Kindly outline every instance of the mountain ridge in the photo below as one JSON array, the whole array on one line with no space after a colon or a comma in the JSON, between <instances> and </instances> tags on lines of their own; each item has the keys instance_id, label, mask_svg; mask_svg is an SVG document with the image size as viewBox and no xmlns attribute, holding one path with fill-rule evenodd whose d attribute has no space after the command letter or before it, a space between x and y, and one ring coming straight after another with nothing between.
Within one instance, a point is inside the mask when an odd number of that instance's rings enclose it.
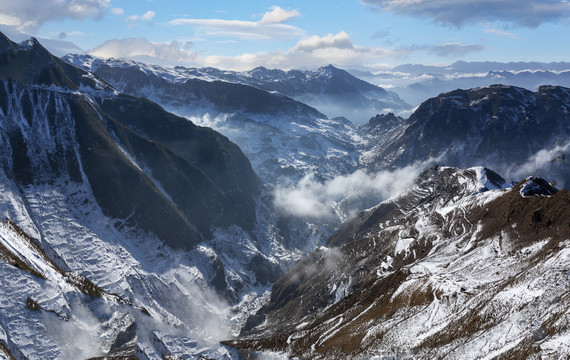
<instances>
[{"instance_id":1,"label":"mountain ridge","mask_svg":"<svg viewBox=\"0 0 570 360\"><path fill-rule=\"evenodd\" d=\"M336 247L318 249L274 284L270 302L246 324L239 339L225 342L246 351L276 351L286 356L318 359L408 357L423 359L435 356L470 358L485 355L525 358L568 355L570 351L565 340L570 332L567 321L570 280L565 269L569 266L567 212L569 194L567 190L554 192L548 183L538 178L528 178L510 189L496 189L500 178L482 168L462 170L451 168L434 168L419 176L415 189L362 215L373 220L353 237L340 233L345 240ZM405 206L381 210L391 202ZM529 187L537 190L533 195L523 192ZM477 180L495 178L492 184ZM386 216L378 217L376 211L382 211Z\"/></svg>"},{"instance_id":2,"label":"mountain ridge","mask_svg":"<svg viewBox=\"0 0 570 360\"><path fill-rule=\"evenodd\" d=\"M240 149L225 136L170 113L151 101L122 94L96 76L56 59L35 40L18 45L4 38L4 46L0 47L0 215L16 227L0 226L0 269L3 290L0 296L0 345L7 357L36 359L57 358L89 358L115 354L120 349L130 356L156 358L165 353L224 358L234 357L234 352L212 340L230 333L242 322L248 309L258 307L266 287L303 253L290 245L279 233L276 219L264 198L263 185Z\"/></svg>"}]
</instances>

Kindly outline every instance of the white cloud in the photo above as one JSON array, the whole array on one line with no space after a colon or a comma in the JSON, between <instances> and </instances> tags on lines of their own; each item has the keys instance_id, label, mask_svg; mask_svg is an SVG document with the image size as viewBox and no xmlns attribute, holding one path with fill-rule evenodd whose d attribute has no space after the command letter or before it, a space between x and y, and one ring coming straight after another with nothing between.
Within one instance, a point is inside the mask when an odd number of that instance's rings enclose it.
<instances>
[{"instance_id":1,"label":"white cloud","mask_svg":"<svg viewBox=\"0 0 570 360\"><path fill-rule=\"evenodd\" d=\"M300 16L300 13L296 10L287 11L278 6L274 6L270 12L266 12L258 23L263 24L273 24L285 22L291 18Z\"/></svg>"},{"instance_id":2,"label":"white cloud","mask_svg":"<svg viewBox=\"0 0 570 360\"><path fill-rule=\"evenodd\" d=\"M328 35L321 37L314 35L306 39L300 40L292 50L295 51L314 51L320 49L332 48L339 49L353 49L355 48L354 44L346 32L342 31L334 35L329 33Z\"/></svg>"},{"instance_id":3,"label":"white cloud","mask_svg":"<svg viewBox=\"0 0 570 360\"><path fill-rule=\"evenodd\" d=\"M21 23L20 19L16 17L4 14L0 14L0 24L11 26L19 26Z\"/></svg>"},{"instance_id":4,"label":"white cloud","mask_svg":"<svg viewBox=\"0 0 570 360\"><path fill-rule=\"evenodd\" d=\"M536 27L545 22L565 21L570 15L570 3L564 0L443 0L361 0L362 3L384 11L421 18L428 18L439 24L458 27L467 23L488 22L497 22L513 24L528 27Z\"/></svg>"},{"instance_id":5,"label":"white cloud","mask_svg":"<svg viewBox=\"0 0 570 360\"><path fill-rule=\"evenodd\" d=\"M258 66L262 66L274 68L289 69L303 67L317 67L329 64L341 67L362 66L364 60L371 62L392 57L403 57L419 49L408 49L404 48L390 49L357 46L343 30L336 34L330 34L320 37L315 35L298 41L296 45L286 51L279 50L270 52L248 53L235 56L208 56L203 59L204 65L237 70L247 70Z\"/></svg>"},{"instance_id":6,"label":"white cloud","mask_svg":"<svg viewBox=\"0 0 570 360\"><path fill-rule=\"evenodd\" d=\"M81 19L92 18L99 19L103 16L105 11L110 5L110 0L70 0L66 1L58 0L44 0L40 1L32 0L19 0L17 1L0 1L0 23L8 25L17 26L19 31L32 32L45 22L48 21L60 20L68 18L73 19Z\"/></svg>"},{"instance_id":7,"label":"white cloud","mask_svg":"<svg viewBox=\"0 0 570 360\"><path fill-rule=\"evenodd\" d=\"M124 9L120 8L111 8L110 11L113 15L120 16L122 16L124 13Z\"/></svg>"},{"instance_id":8,"label":"white cloud","mask_svg":"<svg viewBox=\"0 0 570 360\"><path fill-rule=\"evenodd\" d=\"M558 177L561 166L559 161L565 159L566 155L570 149L570 141L565 142L567 143L555 145L550 148L544 148L529 157L525 163L513 165L513 166L504 170L505 176L511 179L520 180L529 176L540 176L545 178L550 181L554 180L558 181L557 187L561 188L567 185L563 180L563 177Z\"/></svg>"},{"instance_id":9,"label":"white cloud","mask_svg":"<svg viewBox=\"0 0 570 360\"><path fill-rule=\"evenodd\" d=\"M125 19L126 22L129 23L129 26L133 27L140 23L145 23L149 25L152 25L153 19L156 14L154 11L148 11L142 15L134 15L130 16Z\"/></svg>"},{"instance_id":10,"label":"white cloud","mask_svg":"<svg viewBox=\"0 0 570 360\"><path fill-rule=\"evenodd\" d=\"M297 10L287 11L279 7L274 7L271 11L264 14L261 20L256 22L250 21L215 19L191 19L183 18L170 21L170 25L178 26L189 25L198 27L205 35L214 36L236 37L237 38L251 40L265 40L289 38L302 35L303 31L297 27L282 23L293 17L300 16Z\"/></svg>"},{"instance_id":11,"label":"white cloud","mask_svg":"<svg viewBox=\"0 0 570 360\"><path fill-rule=\"evenodd\" d=\"M192 43L188 42L183 43L175 41L169 42L151 42L143 38L127 38L107 41L102 45L88 52L92 55L104 58L108 58L112 57L117 58L140 57L151 57L156 59L167 60L173 62L187 63L193 61L197 58L198 54L190 50Z\"/></svg>"},{"instance_id":12,"label":"white cloud","mask_svg":"<svg viewBox=\"0 0 570 360\"><path fill-rule=\"evenodd\" d=\"M502 36L505 37L513 38L518 38L518 36L516 34L502 30L501 30L494 28L489 28L483 31L486 33Z\"/></svg>"},{"instance_id":13,"label":"white cloud","mask_svg":"<svg viewBox=\"0 0 570 360\"><path fill-rule=\"evenodd\" d=\"M103 57L120 57L151 56L156 59L155 63L163 63L168 60L169 65L179 61L186 63L191 62L197 66L211 66L225 69L242 70L247 70L260 66L272 68L289 69L304 67L318 67L329 64L341 67L354 67L358 68L371 63L379 63L383 60L390 58L404 58L413 53L422 52L431 52L441 56L460 56L472 51L482 50L483 46L457 43L450 43L433 46L418 46L406 48L389 48L367 47L360 46L354 43L346 32L340 30L338 34L316 35L299 40L294 46L287 50L279 50L254 53L246 53L235 56L221 56L217 55L205 56L201 53L191 52L176 42L170 43L153 43L143 38L133 39L111 40L91 51L92 54ZM244 36L252 35L244 31ZM165 47L169 51L162 51ZM206 21L218 21L216 20L202 20ZM233 25L235 31L237 26ZM147 61L139 58L138 60ZM225 41L234 41L230 39Z\"/></svg>"}]
</instances>

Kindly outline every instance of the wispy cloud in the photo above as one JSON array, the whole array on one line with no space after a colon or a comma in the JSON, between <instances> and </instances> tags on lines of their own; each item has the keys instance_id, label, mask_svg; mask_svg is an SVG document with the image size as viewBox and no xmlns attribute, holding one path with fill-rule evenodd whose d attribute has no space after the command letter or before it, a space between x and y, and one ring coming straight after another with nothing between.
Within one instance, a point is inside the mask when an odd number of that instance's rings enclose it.
<instances>
[{"instance_id":1,"label":"wispy cloud","mask_svg":"<svg viewBox=\"0 0 570 360\"><path fill-rule=\"evenodd\" d=\"M387 29L383 29L375 32L372 36L373 39L383 39L389 36L390 35L390 31Z\"/></svg>"},{"instance_id":2,"label":"wispy cloud","mask_svg":"<svg viewBox=\"0 0 570 360\"><path fill-rule=\"evenodd\" d=\"M564 177L560 176L560 171L565 169L566 163L566 155L570 149L570 141L565 142L567 143L558 144L548 148L541 149L528 158L526 162L522 164L517 164L504 170L505 176L511 179L517 180L521 180L531 175L544 177L548 180L558 180L558 185L557 186L561 188L568 185L563 181Z\"/></svg>"},{"instance_id":3,"label":"wispy cloud","mask_svg":"<svg viewBox=\"0 0 570 360\"><path fill-rule=\"evenodd\" d=\"M153 23L153 19L156 14L154 11L148 11L142 15L133 15L126 18L125 21L130 25L128 26L133 27L141 23L143 23L148 25L152 25Z\"/></svg>"},{"instance_id":4,"label":"wispy cloud","mask_svg":"<svg viewBox=\"0 0 570 360\"><path fill-rule=\"evenodd\" d=\"M487 33L501 36L516 39L514 38L518 38L518 36L516 34L502 30L501 30L494 28L489 28L483 31L486 33Z\"/></svg>"},{"instance_id":5,"label":"wispy cloud","mask_svg":"<svg viewBox=\"0 0 570 360\"><path fill-rule=\"evenodd\" d=\"M235 37L235 38L251 40L267 40L288 38L300 36L304 33L300 28L283 23L294 17L301 16L297 10L286 11L280 7L276 6L270 11L265 13L259 21L228 20L222 19L197 19L181 18L170 21L169 24L175 26L181 26L185 25L196 26L204 35L213 36Z\"/></svg>"},{"instance_id":6,"label":"wispy cloud","mask_svg":"<svg viewBox=\"0 0 570 360\"><path fill-rule=\"evenodd\" d=\"M329 34L322 36L314 35L300 40L291 48L286 51L281 50L255 53L247 53L232 57L226 56L209 56L202 59L206 65L241 70L245 70L262 65L268 67L287 69L302 67L316 67L331 63L337 66L345 67L352 66L361 66L363 59L374 61L391 57L404 57L418 49L402 48L391 49L359 46L352 41L346 32L341 31L336 34Z\"/></svg>"},{"instance_id":7,"label":"wispy cloud","mask_svg":"<svg viewBox=\"0 0 570 360\"><path fill-rule=\"evenodd\" d=\"M405 58L412 54L424 52L430 53L443 57L458 57L474 51L480 51L484 49L483 45L473 44L464 44L457 42L434 45L420 45L405 47L384 48L380 47L358 46L344 30L334 34L330 33L323 36L314 35L302 38L293 46L287 50L266 51L254 53L245 53L234 56L222 56L218 55L204 56L202 52L190 52L191 43L167 42L159 43L151 42L142 38L134 38L110 40L89 52L95 56L120 58L124 57L147 56L156 58L157 63L161 63L179 61L187 65L198 66L209 66L227 69L240 70L247 70L260 66L274 68L289 69L303 67L317 67L329 64L341 67L362 67L364 63L379 63L386 59ZM223 39L224 43L236 41L233 39Z\"/></svg>"},{"instance_id":8,"label":"wispy cloud","mask_svg":"<svg viewBox=\"0 0 570 360\"><path fill-rule=\"evenodd\" d=\"M567 19L570 15L570 3L565 0L438 0L361 0L362 3L383 11L387 11L402 15L407 15L420 18L430 19L437 23L449 26L459 27L467 23L482 22L499 22L513 24L526 27L536 27L543 23L561 21Z\"/></svg>"},{"instance_id":9,"label":"wispy cloud","mask_svg":"<svg viewBox=\"0 0 570 360\"><path fill-rule=\"evenodd\" d=\"M122 16L124 13L124 9L120 8L111 8L110 11L113 15L120 16Z\"/></svg>"},{"instance_id":10,"label":"wispy cloud","mask_svg":"<svg viewBox=\"0 0 570 360\"><path fill-rule=\"evenodd\" d=\"M13 26L17 26L19 31L30 32L34 32L39 26L47 21L67 19L83 19L90 18L101 19L110 5L110 0L70 0L66 1L56 0L44 0L40 1L30 0L20 0L16 1L0 1L0 23Z\"/></svg>"},{"instance_id":11,"label":"wispy cloud","mask_svg":"<svg viewBox=\"0 0 570 360\"><path fill-rule=\"evenodd\" d=\"M58 36L59 39L64 39L68 37L69 36L85 36L86 34L80 31L75 31L71 32L61 32Z\"/></svg>"},{"instance_id":12,"label":"wispy cloud","mask_svg":"<svg viewBox=\"0 0 570 360\"><path fill-rule=\"evenodd\" d=\"M225 56L208 56L203 59L206 65L241 70L250 69L257 66L273 67L287 69L298 67L314 67L331 63L336 66L343 67L361 67L364 60L368 63L380 62L386 59L405 58L413 54L424 52L431 53L437 56L449 58L462 56L472 52L484 50L484 46L477 44L466 44L455 42L433 45L419 45L404 47L393 47L389 48L362 46L355 44L346 32L342 31L336 34L329 34L322 36L315 35L299 40L293 47L286 51L262 52L231 57Z\"/></svg>"}]
</instances>

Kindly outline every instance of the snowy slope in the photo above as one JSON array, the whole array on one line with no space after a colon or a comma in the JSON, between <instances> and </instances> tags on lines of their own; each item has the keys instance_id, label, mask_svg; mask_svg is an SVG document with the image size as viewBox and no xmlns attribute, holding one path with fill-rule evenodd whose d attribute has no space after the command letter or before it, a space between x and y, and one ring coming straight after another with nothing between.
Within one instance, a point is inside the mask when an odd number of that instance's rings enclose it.
<instances>
[{"instance_id":1,"label":"snowy slope","mask_svg":"<svg viewBox=\"0 0 570 360\"><path fill-rule=\"evenodd\" d=\"M0 51L0 217L0 279L0 354L29 359L72 359L121 354L159 360L165 355L200 354L208 358L226 359L235 358L236 352L217 343L237 333L247 313L258 308L271 282L300 257L302 252L286 244L276 225L277 220L263 200L259 181L241 151L226 138L210 129L203 129L164 111L156 104L120 94L94 76L60 61L33 40L19 46L2 37Z\"/></svg>"},{"instance_id":2,"label":"snowy slope","mask_svg":"<svg viewBox=\"0 0 570 360\"><path fill-rule=\"evenodd\" d=\"M570 354L567 341L570 331L570 290L568 236L568 191L557 191L541 179L530 178L513 188L497 175L484 168L461 170L450 168L437 168L420 175L416 186L407 193L365 212L353 222L353 232L337 234L336 247L319 249L273 286L270 303L250 321L242 338L229 344L248 350L270 350L304 358L452 358L473 359L502 357L511 358L567 358ZM526 187L535 189L533 196L525 191Z\"/></svg>"},{"instance_id":3,"label":"snowy slope","mask_svg":"<svg viewBox=\"0 0 570 360\"><path fill-rule=\"evenodd\" d=\"M355 172L360 166L360 153L367 143L367 135L360 127L343 118L328 118L317 110L280 93L242 84L239 79L231 77L230 73L210 68L205 69L169 68L148 65L127 60L103 60L87 56L70 56L64 58L69 62L90 70L119 90L138 97L145 97L159 104L167 110L184 117L196 124L213 128L226 136L243 150L259 177L273 189L294 186L303 178L313 176L321 182ZM322 244L334 229L349 215L341 211L337 219L323 221L298 216L283 219L281 223L287 229L295 246L312 250L313 243ZM335 69L325 69L321 75L314 74L315 79L334 78Z\"/></svg>"}]
</instances>

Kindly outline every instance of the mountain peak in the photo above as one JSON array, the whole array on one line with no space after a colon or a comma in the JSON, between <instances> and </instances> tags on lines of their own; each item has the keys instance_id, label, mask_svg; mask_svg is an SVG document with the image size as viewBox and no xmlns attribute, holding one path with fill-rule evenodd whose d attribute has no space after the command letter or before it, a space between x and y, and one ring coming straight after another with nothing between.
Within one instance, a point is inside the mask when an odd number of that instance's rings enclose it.
<instances>
[{"instance_id":1,"label":"mountain peak","mask_svg":"<svg viewBox=\"0 0 570 360\"><path fill-rule=\"evenodd\" d=\"M518 188L520 193L523 197L538 196L536 195L545 196L550 196L555 194L558 190L547 181L539 177L532 176L528 177L517 185L517 190Z\"/></svg>"},{"instance_id":2,"label":"mountain peak","mask_svg":"<svg viewBox=\"0 0 570 360\"><path fill-rule=\"evenodd\" d=\"M83 86L87 88L102 90L110 90L109 86L103 83L85 71L65 62L52 54L35 38L33 37L18 44L12 41L5 35L0 32L0 80L10 80L30 84L61 87L66 89L75 90Z\"/></svg>"},{"instance_id":3,"label":"mountain peak","mask_svg":"<svg viewBox=\"0 0 570 360\"><path fill-rule=\"evenodd\" d=\"M13 52L17 45L8 38L4 33L0 32L0 54L2 54L12 50Z\"/></svg>"},{"instance_id":4,"label":"mountain peak","mask_svg":"<svg viewBox=\"0 0 570 360\"><path fill-rule=\"evenodd\" d=\"M347 72L343 70L336 67L331 64L329 64L329 65L321 67L317 70L320 72L325 73L335 74L336 75L341 73L345 73Z\"/></svg>"}]
</instances>

